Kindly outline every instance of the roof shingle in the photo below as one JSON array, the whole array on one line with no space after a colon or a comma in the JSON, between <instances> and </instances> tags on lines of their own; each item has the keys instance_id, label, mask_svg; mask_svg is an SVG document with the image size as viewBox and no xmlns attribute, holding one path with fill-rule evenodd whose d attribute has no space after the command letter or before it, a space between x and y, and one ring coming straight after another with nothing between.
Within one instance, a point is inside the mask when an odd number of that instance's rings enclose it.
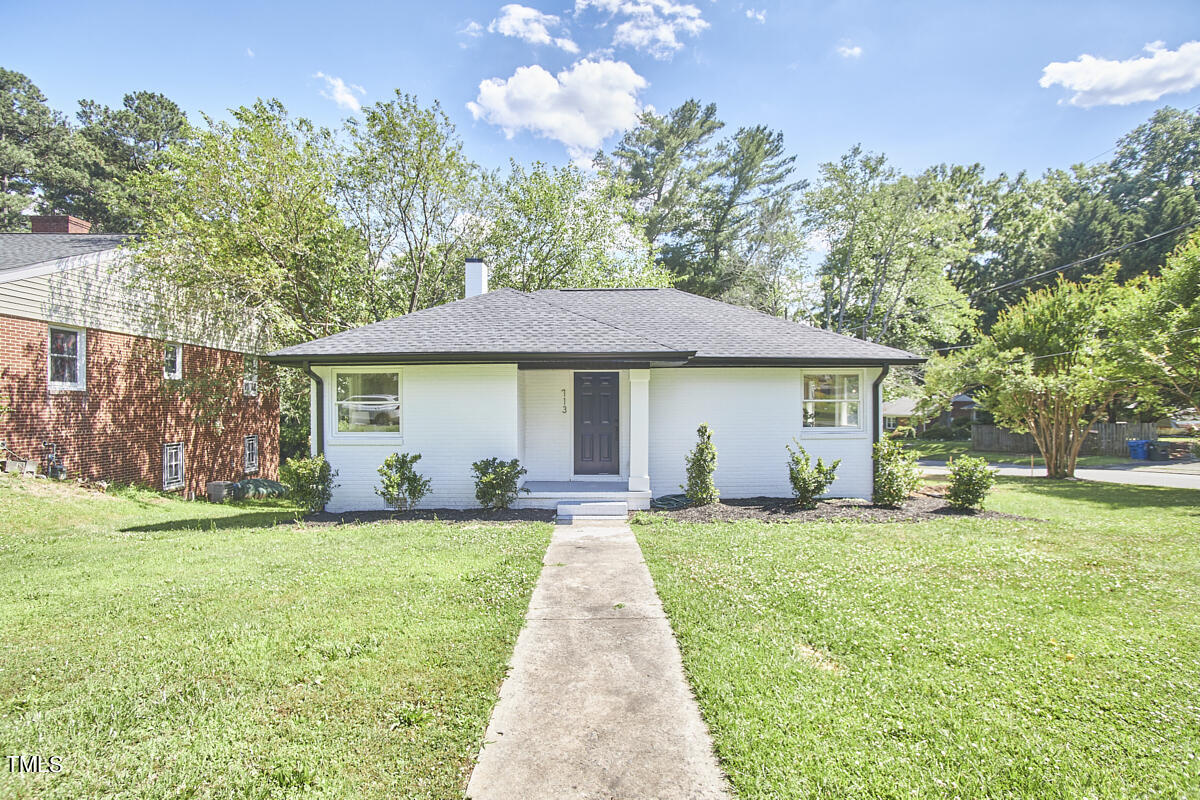
<instances>
[{"instance_id":1,"label":"roof shingle","mask_svg":"<svg viewBox=\"0 0 1200 800\"><path fill-rule=\"evenodd\" d=\"M127 234L60 234L6 233L0 235L0 271L14 269L64 258L113 249L121 246L131 236Z\"/></svg>"},{"instance_id":2,"label":"roof shingle","mask_svg":"<svg viewBox=\"0 0 1200 800\"><path fill-rule=\"evenodd\" d=\"M454 358L487 357L493 361L506 355L635 357L652 360L687 360L693 364L732 362L827 363L834 362L913 363L924 360L910 353L673 289L542 290L530 293L501 289L492 292L365 326L274 352L270 357L282 361L309 360L327 362L444 356Z\"/></svg>"}]
</instances>

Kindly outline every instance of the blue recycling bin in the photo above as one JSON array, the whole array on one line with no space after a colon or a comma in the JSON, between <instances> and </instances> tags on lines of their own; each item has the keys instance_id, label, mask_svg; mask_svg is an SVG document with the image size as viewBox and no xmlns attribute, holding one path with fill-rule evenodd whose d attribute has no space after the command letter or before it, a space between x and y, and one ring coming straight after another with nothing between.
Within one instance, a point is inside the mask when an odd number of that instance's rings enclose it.
<instances>
[{"instance_id":1,"label":"blue recycling bin","mask_svg":"<svg viewBox=\"0 0 1200 800\"><path fill-rule=\"evenodd\" d=\"M1129 450L1130 458L1137 460L1148 460L1149 456L1148 447L1151 441L1147 440L1128 440L1127 445Z\"/></svg>"}]
</instances>

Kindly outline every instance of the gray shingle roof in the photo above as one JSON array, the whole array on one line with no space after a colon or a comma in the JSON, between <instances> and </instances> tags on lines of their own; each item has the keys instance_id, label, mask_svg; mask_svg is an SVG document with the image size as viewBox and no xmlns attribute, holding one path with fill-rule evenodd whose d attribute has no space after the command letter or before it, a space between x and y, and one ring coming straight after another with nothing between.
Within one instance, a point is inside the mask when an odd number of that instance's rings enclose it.
<instances>
[{"instance_id":1,"label":"gray shingle roof","mask_svg":"<svg viewBox=\"0 0 1200 800\"><path fill-rule=\"evenodd\" d=\"M639 358L645 360L687 360L693 363L755 362L760 363L910 363L923 360L913 354L672 289L550 290L524 293L510 289L500 290L365 326L274 352L270 357L279 361L329 363L384 360L431 360L439 356L454 360L502 360L505 356Z\"/></svg>"},{"instance_id":2,"label":"gray shingle roof","mask_svg":"<svg viewBox=\"0 0 1200 800\"><path fill-rule=\"evenodd\" d=\"M5 233L0 235L0 271L9 270L72 256L82 255L116 248L129 238L129 234L61 234Z\"/></svg>"}]
</instances>

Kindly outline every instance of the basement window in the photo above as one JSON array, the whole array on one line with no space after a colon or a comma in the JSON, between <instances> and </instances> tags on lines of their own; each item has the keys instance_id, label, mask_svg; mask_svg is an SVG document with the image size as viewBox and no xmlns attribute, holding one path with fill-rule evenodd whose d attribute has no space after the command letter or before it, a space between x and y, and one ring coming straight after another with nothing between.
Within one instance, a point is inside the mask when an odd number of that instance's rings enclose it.
<instances>
[{"instance_id":1,"label":"basement window","mask_svg":"<svg viewBox=\"0 0 1200 800\"><path fill-rule=\"evenodd\" d=\"M85 390L86 364L86 332L80 329L51 326L48 332L48 383L51 391L81 391Z\"/></svg>"},{"instance_id":2,"label":"basement window","mask_svg":"<svg viewBox=\"0 0 1200 800\"><path fill-rule=\"evenodd\" d=\"M862 372L835 372L805 373L803 380L803 427L817 429L862 430L861 400Z\"/></svg>"},{"instance_id":3,"label":"basement window","mask_svg":"<svg viewBox=\"0 0 1200 800\"><path fill-rule=\"evenodd\" d=\"M164 378L168 380L181 380L183 376L183 349L181 345L173 344L168 344L164 346Z\"/></svg>"},{"instance_id":4,"label":"basement window","mask_svg":"<svg viewBox=\"0 0 1200 800\"><path fill-rule=\"evenodd\" d=\"M248 474L253 474L259 472L259 437L255 435L244 436L244 472Z\"/></svg>"},{"instance_id":5,"label":"basement window","mask_svg":"<svg viewBox=\"0 0 1200 800\"><path fill-rule=\"evenodd\" d=\"M184 449L183 443L170 443L163 446L163 490L169 490L183 487L185 482Z\"/></svg>"}]
</instances>

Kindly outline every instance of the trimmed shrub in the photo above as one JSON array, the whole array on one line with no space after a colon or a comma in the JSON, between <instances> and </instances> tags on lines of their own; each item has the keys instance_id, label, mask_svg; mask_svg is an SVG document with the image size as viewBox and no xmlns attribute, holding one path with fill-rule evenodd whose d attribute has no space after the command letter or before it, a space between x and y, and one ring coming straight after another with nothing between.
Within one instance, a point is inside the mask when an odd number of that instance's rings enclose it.
<instances>
[{"instance_id":1,"label":"trimmed shrub","mask_svg":"<svg viewBox=\"0 0 1200 800\"><path fill-rule=\"evenodd\" d=\"M918 434L918 438L926 440L941 441L969 440L970 436L970 429L961 427L957 428L943 425L935 425L927 428Z\"/></svg>"},{"instance_id":2,"label":"trimmed shrub","mask_svg":"<svg viewBox=\"0 0 1200 800\"><path fill-rule=\"evenodd\" d=\"M492 509L506 509L513 503L521 491L530 491L520 487L520 480L528 471L521 467L517 459L506 461L496 458L488 458L473 463L472 467L475 477L475 496L483 508Z\"/></svg>"},{"instance_id":3,"label":"trimmed shrub","mask_svg":"<svg viewBox=\"0 0 1200 800\"><path fill-rule=\"evenodd\" d=\"M995 482L995 473L984 458L962 456L949 461L950 487L946 496L948 503L955 508L965 510L975 510L982 509L987 494Z\"/></svg>"},{"instance_id":4,"label":"trimmed shrub","mask_svg":"<svg viewBox=\"0 0 1200 800\"><path fill-rule=\"evenodd\" d=\"M415 471L415 465L421 458L421 454L393 453L387 457L378 470L381 480L381 486L374 491L389 505L399 511L413 508L429 493L431 481Z\"/></svg>"},{"instance_id":5,"label":"trimmed shrub","mask_svg":"<svg viewBox=\"0 0 1200 800\"><path fill-rule=\"evenodd\" d=\"M823 495L834 480L836 471L841 462L840 458L827 466L820 457L813 466L805 449L793 440L797 448L787 445L789 455L788 464L789 480L797 503L801 509L816 509L818 496Z\"/></svg>"},{"instance_id":6,"label":"trimmed shrub","mask_svg":"<svg viewBox=\"0 0 1200 800\"><path fill-rule=\"evenodd\" d=\"M1200 458L1200 442L1192 442L1189 449L1191 456L1195 458Z\"/></svg>"},{"instance_id":7,"label":"trimmed shrub","mask_svg":"<svg viewBox=\"0 0 1200 800\"><path fill-rule=\"evenodd\" d=\"M695 505L703 505L719 502L719 493L713 479L717 462L717 453L712 441L712 431L707 423L702 423L697 430L698 442L686 457L686 485L681 485L689 501Z\"/></svg>"},{"instance_id":8,"label":"trimmed shrub","mask_svg":"<svg viewBox=\"0 0 1200 800\"><path fill-rule=\"evenodd\" d=\"M322 454L316 457L290 458L280 467L280 481L288 488L288 497L311 512L320 512L331 498L335 485L333 481L337 474Z\"/></svg>"},{"instance_id":9,"label":"trimmed shrub","mask_svg":"<svg viewBox=\"0 0 1200 800\"><path fill-rule=\"evenodd\" d=\"M890 508L899 508L909 496L921 486L921 474L916 462L916 455L896 441L884 439L874 445L874 474L873 501L875 505Z\"/></svg>"}]
</instances>

